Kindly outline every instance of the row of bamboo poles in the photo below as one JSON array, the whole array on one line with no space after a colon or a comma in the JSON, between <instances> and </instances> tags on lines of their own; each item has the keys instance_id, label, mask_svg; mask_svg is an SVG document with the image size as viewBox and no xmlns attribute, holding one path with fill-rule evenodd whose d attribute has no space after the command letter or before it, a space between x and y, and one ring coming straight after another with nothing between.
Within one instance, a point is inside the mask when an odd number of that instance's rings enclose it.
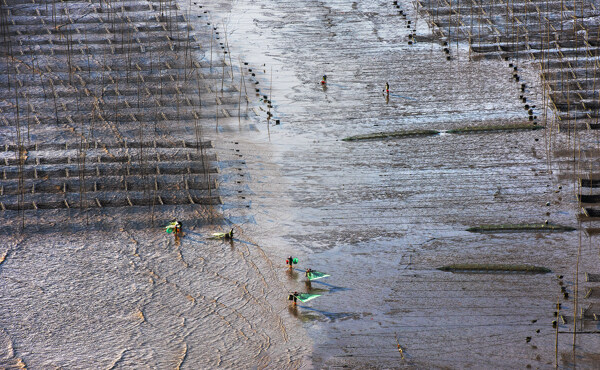
<instances>
[{"instance_id":1,"label":"row of bamboo poles","mask_svg":"<svg viewBox=\"0 0 600 370\"><path fill-rule=\"evenodd\" d=\"M49 1L24 5L16 1L4 0L0 7L1 77L0 98L5 102L0 109L0 131L13 139L12 145L18 170L17 199L21 229L26 225L25 203L29 201L32 178L25 178L31 155L47 155L25 149L42 142L65 141L65 148L77 148L77 172L79 187L79 211L88 221L88 207L101 202L90 198L86 167L103 152L113 157L125 152L130 160L122 164L126 169L121 182L126 184L133 181L142 182L144 196L152 206L148 216L154 221L156 205L162 202L154 184L161 181L161 174L151 170L170 158L191 131L196 143L195 148L186 147L182 150L196 150L202 161L203 179L210 199L214 189L203 131L213 116L217 125L220 116L230 116L223 104L238 104L238 117L242 116L241 107L242 88L245 84L240 61L240 84L238 102L233 102L233 93L225 88L225 79L234 81L234 69L224 24L225 43L219 43L219 28L209 18L205 28L196 31L190 21L190 12L183 12L174 0L157 0L145 4L115 0L80 2ZM182 175L181 188L189 189L187 184L199 179L192 174ZM208 111L213 99L202 98L214 92L215 116ZM131 167L137 167L135 179L127 179ZM169 149L156 148L156 142L169 143ZM50 154L70 158L68 151ZM207 213L214 214L211 201Z\"/></svg>"},{"instance_id":2,"label":"row of bamboo poles","mask_svg":"<svg viewBox=\"0 0 600 370\"><path fill-rule=\"evenodd\" d=\"M519 69L523 61L534 61L539 69L540 81L529 81L535 85L541 85L541 118L546 128L546 156L549 175L557 167L573 181L574 196L581 200L582 192L587 191L592 194L592 186L587 190L582 189L581 179L589 178L592 182L600 177L597 160L600 155L600 136L598 132L600 115L599 74L600 60L600 26L595 23L598 13L594 2L585 0L544 0L537 2L529 0L416 0L417 13L423 13L432 29L448 47L456 46L456 56L461 52L460 45L468 42L468 56L470 60L499 58L510 63L515 79L519 83ZM579 313L579 276L583 234L582 221L594 222L583 209L586 217L578 217L579 233L576 257L574 264L572 351L574 364L576 356L577 333L583 329L584 315ZM564 163L553 163L553 152L568 153L569 160ZM555 344L556 366L559 366L559 326L557 322ZM559 297L556 308L557 320L560 315L561 302ZM521 84L521 98L525 101L525 84ZM566 139L558 134L566 132ZM591 242L593 233L588 233ZM560 162L560 158L555 158L554 162Z\"/></svg>"}]
</instances>

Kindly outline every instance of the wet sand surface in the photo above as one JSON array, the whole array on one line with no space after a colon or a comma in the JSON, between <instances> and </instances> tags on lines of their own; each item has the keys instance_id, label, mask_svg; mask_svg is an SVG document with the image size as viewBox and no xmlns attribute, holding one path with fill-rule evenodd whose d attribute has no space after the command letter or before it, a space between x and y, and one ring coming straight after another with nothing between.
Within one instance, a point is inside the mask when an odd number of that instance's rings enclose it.
<instances>
[{"instance_id":1,"label":"wet sand surface","mask_svg":"<svg viewBox=\"0 0 600 370\"><path fill-rule=\"evenodd\" d=\"M462 127L529 123L507 63L493 60L470 62L466 48L447 62L442 48L408 2L399 2L409 18L400 18L390 2L300 1L246 1L180 3L201 26L211 22L223 35L225 26L234 66L240 57L246 77L249 118L232 117L203 122L203 136L213 141L218 167L219 194L224 223L189 227L179 247L162 231L99 231L11 236L2 250L0 338L2 360L15 364L20 358L31 368L59 367L72 368L337 368L497 368L554 368L556 331L552 326L558 297L566 322L559 321L559 367L572 367L573 290L578 246L582 245L579 273L597 272L597 250L578 223L574 163L565 156L555 159L550 148L571 140L547 130L456 135L445 131ZM483 274L442 272L436 268L453 263L531 264L552 269L550 274ZM545 222L578 227L574 232L472 233L465 229L482 224L537 224ZM598 327L583 327L577 343L577 365L581 368L597 368ZM434 128L441 135L353 142L341 141L355 134ZM299 259L298 269L310 268L333 275L306 286L302 270L286 271L284 260L291 254ZM539 82L535 68L522 62L521 73L528 83L527 97L541 107ZM292 309L285 298L291 291L309 291L323 296ZM226 231L232 226L237 234L233 243L206 239L213 231ZM408 20L415 24L419 42L408 45ZM570 299L563 298L557 276L561 274ZM272 101L273 118L267 121L267 99ZM392 88L388 99L382 91L387 80ZM323 74L328 76L327 89L318 84ZM198 59L205 64L210 55L205 51ZM234 68L234 82L239 83L239 68Z\"/></svg>"},{"instance_id":2,"label":"wet sand surface","mask_svg":"<svg viewBox=\"0 0 600 370\"><path fill-rule=\"evenodd\" d=\"M567 233L526 232L510 233L472 233L465 230L476 225L550 223L578 227L574 182L558 175L575 172L572 162L554 161L549 140L560 141L549 130L458 135L444 133L435 136L359 142L342 142L345 137L373 132L424 129L443 131L462 127L529 123L507 62L490 60L470 63L466 49L448 62L439 43L422 41L409 46L407 25L386 2L301 1L297 2L233 2L231 8L214 8L227 25L230 42L255 71L261 95L272 97L274 117L282 122L267 128L264 112L257 133L234 121L226 135L245 142L249 177L243 180L251 190L253 223L243 226L266 244L280 266L289 253L300 258L300 267L329 272L333 277L312 283L312 291L324 295L302 306L293 315L303 322L314 342L313 360L316 367L515 368L522 367L549 368L555 366L555 331L552 325L558 297L566 323L560 322L558 364L571 367L573 293L577 247L583 243L579 272L593 271L597 252L583 230ZM440 272L436 268L453 263L495 263L546 266L553 274L473 274ZM598 336L594 325L578 337L578 365L583 368L594 368ZM522 62L519 69L528 86L526 96L541 108L541 89L533 64ZM301 272L288 280L289 290L306 290ZM421 40L433 39L423 21L416 26ZM562 275L572 300L562 298L557 275ZM253 155L253 143L261 142L273 153ZM417 17L410 4L400 4L414 22ZM392 90L388 101L381 92L387 80ZM328 74L327 89L319 85L322 74ZM396 346L403 348L404 360Z\"/></svg>"},{"instance_id":3,"label":"wet sand surface","mask_svg":"<svg viewBox=\"0 0 600 370\"><path fill-rule=\"evenodd\" d=\"M259 245L232 219L225 224L221 213L230 209L245 209L246 205L227 198L235 189L242 164L232 141L221 140L213 147L201 130L214 129L215 117L227 118L233 110L234 85L215 76L224 69L223 49L208 59L211 31L205 26L191 27L175 2L68 2L56 7L38 3L22 4L17 1L2 4L3 47L0 98L2 126L0 130L3 163L0 196L2 215L0 251L0 368L161 368L297 368L310 365L311 342L305 336L300 322L288 314L287 302L281 298L283 274ZM163 227L173 218L183 221L184 236L178 245ZM233 226L237 238L232 242L208 239L213 232L229 231ZM15 95L30 102L24 114ZM22 57L16 59L3 48L9 45ZM58 91L53 99L45 98L50 85ZM223 184L222 190L213 187L215 180ZM22 90L11 95L16 84ZM29 125L32 114L38 123ZM30 64L37 58L36 69Z\"/></svg>"},{"instance_id":4,"label":"wet sand surface","mask_svg":"<svg viewBox=\"0 0 600 370\"><path fill-rule=\"evenodd\" d=\"M259 246L247 241L232 243L206 239L209 229L188 229L180 245L176 244L161 231L146 233L130 231L117 235L107 232L68 234L25 238L16 245L9 245L10 251L3 265L2 323L3 367L16 362L15 358L22 359L29 368L240 368L251 367L296 368L311 361L302 358L308 349L293 321L289 320L286 306L278 298L282 287L270 260L262 252Z\"/></svg>"}]
</instances>

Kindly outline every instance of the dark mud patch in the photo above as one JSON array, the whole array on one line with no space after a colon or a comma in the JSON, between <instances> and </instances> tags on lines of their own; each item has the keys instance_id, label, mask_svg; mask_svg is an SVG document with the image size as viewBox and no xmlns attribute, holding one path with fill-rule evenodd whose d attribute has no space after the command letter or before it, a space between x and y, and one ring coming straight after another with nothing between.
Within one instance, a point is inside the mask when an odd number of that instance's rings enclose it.
<instances>
[{"instance_id":1,"label":"dark mud patch","mask_svg":"<svg viewBox=\"0 0 600 370\"><path fill-rule=\"evenodd\" d=\"M546 224L503 224L501 225L482 225L468 228L467 231L471 232L488 233L518 232L564 232L573 231L577 229L569 226Z\"/></svg>"},{"instance_id":2,"label":"dark mud patch","mask_svg":"<svg viewBox=\"0 0 600 370\"><path fill-rule=\"evenodd\" d=\"M509 272L514 273L528 273L543 274L551 272L551 270L547 268L538 266L524 265L500 264L452 264L454 265L449 265L438 268L439 270L447 272L477 273L505 273Z\"/></svg>"},{"instance_id":3,"label":"dark mud patch","mask_svg":"<svg viewBox=\"0 0 600 370\"><path fill-rule=\"evenodd\" d=\"M578 200L582 203L586 203L593 204L600 203L600 195L581 194L577 194L577 196Z\"/></svg>"},{"instance_id":4,"label":"dark mud patch","mask_svg":"<svg viewBox=\"0 0 600 370\"><path fill-rule=\"evenodd\" d=\"M589 227L584 231L589 235L587 236L591 236L600 235L600 228L594 227Z\"/></svg>"},{"instance_id":5,"label":"dark mud patch","mask_svg":"<svg viewBox=\"0 0 600 370\"><path fill-rule=\"evenodd\" d=\"M588 282L600 282L600 274L585 273L585 281Z\"/></svg>"},{"instance_id":6,"label":"dark mud patch","mask_svg":"<svg viewBox=\"0 0 600 370\"><path fill-rule=\"evenodd\" d=\"M591 220L600 218L600 209L595 208L581 207L582 213L579 217L581 218L579 219L586 219Z\"/></svg>"},{"instance_id":7,"label":"dark mud patch","mask_svg":"<svg viewBox=\"0 0 600 370\"><path fill-rule=\"evenodd\" d=\"M600 180L596 179L587 179L579 178L580 186L583 187L588 187L595 188L600 187Z\"/></svg>"},{"instance_id":8,"label":"dark mud patch","mask_svg":"<svg viewBox=\"0 0 600 370\"><path fill-rule=\"evenodd\" d=\"M346 141L351 141L374 140L378 139L399 138L420 136L431 136L439 134L439 131L433 130L411 130L409 131L380 132L369 134L359 135L348 137L341 140Z\"/></svg>"}]
</instances>

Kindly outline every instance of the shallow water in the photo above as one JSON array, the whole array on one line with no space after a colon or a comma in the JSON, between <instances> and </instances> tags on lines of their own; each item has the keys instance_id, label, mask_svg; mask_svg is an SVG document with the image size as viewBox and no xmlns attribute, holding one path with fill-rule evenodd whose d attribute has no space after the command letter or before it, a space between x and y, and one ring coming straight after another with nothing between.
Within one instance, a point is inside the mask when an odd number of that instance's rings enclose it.
<instances>
[{"instance_id":1,"label":"shallow water","mask_svg":"<svg viewBox=\"0 0 600 370\"><path fill-rule=\"evenodd\" d=\"M295 325L285 318L287 308L271 297L282 289L268 258L252 243L231 243L206 239L207 232L188 230L179 247L161 231L146 233L131 231L116 236L101 232L70 234L46 237L31 236L12 248L2 267L3 282L2 297L2 325L19 357L31 368L61 367L68 368L129 368L133 367L174 368L181 366L191 368L266 366L281 368L298 368L307 345L291 334Z\"/></svg>"},{"instance_id":2,"label":"shallow water","mask_svg":"<svg viewBox=\"0 0 600 370\"><path fill-rule=\"evenodd\" d=\"M293 2L232 2L229 12L215 11L226 21L230 43L255 72L262 93L272 97L275 118L281 119L281 125L268 125L263 114L258 134L233 125L228 134L245 143L252 203L251 212L256 223L243 226L265 244L281 265L288 254L300 257L300 266L328 272L333 276L312 284L312 289L324 295L300 307L291 314L303 323L315 343L313 359L316 366L405 367L552 367L554 362L554 329L550 325L559 289L555 274L539 275L505 274L456 274L440 272L435 268L458 262L524 263L548 267L557 273L572 276L577 247L580 232L485 234L469 233L464 230L473 225L548 222L577 226L573 183L559 180L556 173L572 171L567 167L549 163L547 131L505 132L463 135L450 134L378 141L342 142L343 137L374 132L417 129L447 130L461 127L530 122L519 98L519 86L511 80L511 70L504 61L469 62L466 48L447 62L440 44L427 42L408 45L406 21L397 15L390 2L297 1ZM541 107L535 65L522 61L520 68L527 81L527 98ZM569 326L561 324L560 358L568 357ZM416 33L423 39L432 39L425 22L417 20ZM597 337L583 337L581 351L592 353ZM301 275L289 277L288 289L305 289ZM417 17L410 3L400 3L414 24ZM587 269L593 268L593 249L583 250L591 257L583 259ZM380 92L387 80L393 93L388 99ZM328 74L327 89L319 85L322 74ZM270 153L253 152L256 141ZM572 302L563 301L563 310L572 310ZM398 342L404 350L404 361L397 349Z\"/></svg>"},{"instance_id":3,"label":"shallow water","mask_svg":"<svg viewBox=\"0 0 600 370\"><path fill-rule=\"evenodd\" d=\"M553 310L560 291L555 274L564 274L569 292L573 289L573 268L580 232L480 234L465 231L470 225L549 222L577 226L573 182L559 180L572 169L565 162L548 164L546 131L506 132L463 135L448 134L379 141L343 142L344 137L372 132L417 129L447 130L466 126L527 123L527 114L518 98L519 92L504 61L468 62L466 49L460 49L459 57L447 62L440 44L424 41L409 46L407 22L387 2L301 1L249 1L211 2L180 4L197 16L198 30L207 21L227 30L234 61L239 56L256 75L247 79L251 105L259 115L250 119L220 119L218 129L204 132L214 143L219 159L219 190L224 202L220 210L239 235L233 243L206 240L215 224L188 230L179 247L160 231L102 232L31 236L10 240L0 274L2 279L0 327L6 332L6 356L23 358L30 367L104 368L247 368L350 367L481 368L554 367ZM553 274L452 274L435 268L458 262L535 264L553 269ZM305 286L302 271L287 272L283 263L290 254L299 258L298 269L309 267L333 275ZM310 290L322 296L294 309L286 302L288 292ZM422 40L435 39L407 1L402 6ZM570 352L570 324L561 326L560 355ZM597 337L585 336L579 348L583 354L597 348ZM266 123L266 105L258 99L266 94L272 100L274 119ZM527 97L536 102L540 90L532 77ZM596 260L584 257L580 271L589 270ZM393 93L387 100L381 91L387 80ZM523 63L523 76L536 76L535 70ZM323 74L329 75L326 90L319 83ZM572 301L563 301L563 310L572 311ZM591 244L583 253L596 257Z\"/></svg>"}]
</instances>

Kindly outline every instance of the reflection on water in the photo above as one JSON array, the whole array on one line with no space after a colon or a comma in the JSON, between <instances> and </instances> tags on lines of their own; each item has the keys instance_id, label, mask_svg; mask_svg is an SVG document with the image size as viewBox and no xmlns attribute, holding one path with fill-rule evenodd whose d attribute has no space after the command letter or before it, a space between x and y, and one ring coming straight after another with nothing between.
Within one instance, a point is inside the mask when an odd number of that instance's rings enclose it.
<instances>
[{"instance_id":1,"label":"reflection on water","mask_svg":"<svg viewBox=\"0 0 600 370\"><path fill-rule=\"evenodd\" d=\"M322 289L316 288L317 290L326 291L329 293L334 293L336 292L349 290L352 288L350 288L335 286L331 284L321 281L313 281L312 283L323 285L329 288L330 289Z\"/></svg>"}]
</instances>

